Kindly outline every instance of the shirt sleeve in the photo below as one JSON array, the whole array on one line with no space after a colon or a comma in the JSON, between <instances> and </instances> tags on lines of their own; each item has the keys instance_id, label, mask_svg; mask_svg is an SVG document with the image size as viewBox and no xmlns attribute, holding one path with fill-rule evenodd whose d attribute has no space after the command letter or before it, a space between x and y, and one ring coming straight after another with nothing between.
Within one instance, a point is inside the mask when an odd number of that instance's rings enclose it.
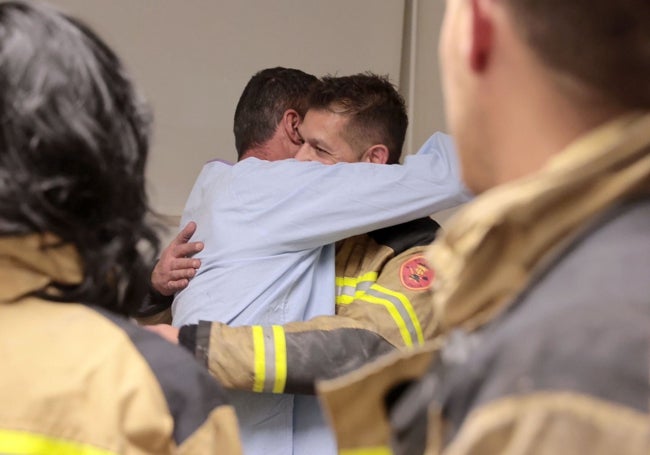
<instances>
[{"instance_id":1,"label":"shirt sleeve","mask_svg":"<svg viewBox=\"0 0 650 455\"><path fill-rule=\"evenodd\" d=\"M340 163L333 165L292 160L270 162L249 158L235 165L233 195L246 210L248 221L263 223L265 234L270 238L277 239L273 246L289 251L318 247L358 234L416 219L460 204L469 200L469 194L461 181L454 145L450 137L442 133L435 133L424 145L418 153L407 157L403 165L382 165L367 163Z\"/></svg>"}]
</instances>

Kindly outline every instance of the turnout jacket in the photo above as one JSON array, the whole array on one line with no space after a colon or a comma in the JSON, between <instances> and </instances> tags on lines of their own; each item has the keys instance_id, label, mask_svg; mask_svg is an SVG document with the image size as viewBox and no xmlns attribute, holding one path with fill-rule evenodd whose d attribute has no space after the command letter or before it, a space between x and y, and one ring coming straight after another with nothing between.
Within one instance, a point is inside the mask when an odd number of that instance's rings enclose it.
<instances>
[{"instance_id":1,"label":"turnout jacket","mask_svg":"<svg viewBox=\"0 0 650 455\"><path fill-rule=\"evenodd\" d=\"M432 299L436 320L436 339L424 347L405 354L390 355L345 376L319 384L320 397L336 433L341 454L460 454L650 453L650 229L650 113L628 115L603 126L578 139L537 174L488 191L452 218L448 230L431 248L426 256L438 273Z\"/></svg>"},{"instance_id":2,"label":"turnout jacket","mask_svg":"<svg viewBox=\"0 0 650 455\"><path fill-rule=\"evenodd\" d=\"M184 350L108 311L75 303L57 303L34 297L35 291L53 292L50 287L53 282L71 285L79 283L81 278L80 260L74 248L48 235L31 235L22 237L0 237L0 356L4 365L0 389L0 453L29 454L109 455L114 454L241 454L237 424L233 409L225 403L223 390Z\"/></svg>"},{"instance_id":3,"label":"turnout jacket","mask_svg":"<svg viewBox=\"0 0 650 455\"><path fill-rule=\"evenodd\" d=\"M258 392L314 394L314 380L334 377L361 366L369 360L395 348L410 348L420 345L433 334L433 310L430 304L429 286L435 274L426 264L423 257L425 248L434 238L439 225L429 217L349 238L337 245L336 262L336 292L335 315L317 317L310 320L271 326L251 326L233 327L217 322L200 322L196 331L196 354L208 367L211 373L227 387Z\"/></svg>"},{"instance_id":4,"label":"turnout jacket","mask_svg":"<svg viewBox=\"0 0 650 455\"><path fill-rule=\"evenodd\" d=\"M427 266L423 258L426 248L435 238L439 225L430 218L424 218L357 236L338 242L336 257L336 292L335 315L318 317L310 320L272 326L257 325L234 327L218 322L202 321L198 324L181 327L180 339L225 387L258 392L314 394L315 380L335 377L359 367L368 361L393 349L408 349L421 345L433 335L433 311L429 286L435 279L435 271ZM170 314L169 310L140 320L144 323L170 322ZM161 306L171 304L167 301L152 302L150 312L160 311Z\"/></svg>"}]
</instances>

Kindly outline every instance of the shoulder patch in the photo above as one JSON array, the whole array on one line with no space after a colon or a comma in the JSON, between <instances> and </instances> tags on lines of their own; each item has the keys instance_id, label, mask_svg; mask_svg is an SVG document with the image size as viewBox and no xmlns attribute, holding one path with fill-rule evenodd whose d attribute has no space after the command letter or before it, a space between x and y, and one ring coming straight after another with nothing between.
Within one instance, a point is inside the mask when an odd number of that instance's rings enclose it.
<instances>
[{"instance_id":1,"label":"shoulder patch","mask_svg":"<svg viewBox=\"0 0 650 455\"><path fill-rule=\"evenodd\" d=\"M407 289L414 290L423 290L429 288L434 279L435 273L426 263L423 255L418 255L407 260L400 266L400 276L401 282Z\"/></svg>"}]
</instances>

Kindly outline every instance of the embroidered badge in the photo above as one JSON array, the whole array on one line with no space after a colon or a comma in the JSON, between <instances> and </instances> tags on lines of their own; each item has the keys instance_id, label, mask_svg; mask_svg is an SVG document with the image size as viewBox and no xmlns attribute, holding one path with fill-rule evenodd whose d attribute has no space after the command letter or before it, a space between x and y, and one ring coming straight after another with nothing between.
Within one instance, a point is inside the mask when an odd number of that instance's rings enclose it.
<instances>
[{"instance_id":1,"label":"embroidered badge","mask_svg":"<svg viewBox=\"0 0 650 455\"><path fill-rule=\"evenodd\" d=\"M422 255L411 258L401 265L400 272L400 278L402 283L407 289L414 290L423 290L428 288L434 280L434 271L428 267Z\"/></svg>"}]
</instances>

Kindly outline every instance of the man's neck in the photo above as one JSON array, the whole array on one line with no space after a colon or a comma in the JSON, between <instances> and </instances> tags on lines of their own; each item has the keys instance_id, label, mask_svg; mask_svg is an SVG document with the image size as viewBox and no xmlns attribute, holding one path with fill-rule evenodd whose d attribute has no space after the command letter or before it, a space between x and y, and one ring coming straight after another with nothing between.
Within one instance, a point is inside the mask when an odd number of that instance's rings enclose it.
<instances>
[{"instance_id":1,"label":"man's neck","mask_svg":"<svg viewBox=\"0 0 650 455\"><path fill-rule=\"evenodd\" d=\"M617 112L594 111L585 111L569 105L567 99L548 97L544 98L538 95L532 95L539 100L527 100L525 109L535 114L525 115L520 112L513 111L507 117L510 121L502 122L496 127L504 129L500 135L502 141L493 145L503 151L503 174L498 177L502 182L512 180L537 171L546 165L550 158L560 153L579 137L616 116Z\"/></svg>"},{"instance_id":2,"label":"man's neck","mask_svg":"<svg viewBox=\"0 0 650 455\"><path fill-rule=\"evenodd\" d=\"M238 161L245 160L243 159L254 157L263 160L269 160L274 154L264 147L253 147L244 152Z\"/></svg>"},{"instance_id":3,"label":"man's neck","mask_svg":"<svg viewBox=\"0 0 650 455\"><path fill-rule=\"evenodd\" d=\"M500 78L499 82L492 86L493 96L488 99L490 115L486 117L488 135L485 139L497 161L495 165L494 184L504 183L538 171L555 155L563 151L568 145L587 132L610 119L620 114L617 110L601 106L587 105L578 99L594 99L593 95L586 93L582 95L577 89L567 91L565 86L542 66L531 60L530 65L522 65L520 73Z\"/></svg>"},{"instance_id":4,"label":"man's neck","mask_svg":"<svg viewBox=\"0 0 650 455\"><path fill-rule=\"evenodd\" d=\"M294 157L298 149L298 145L292 143L288 137L284 134L281 128L277 128L273 136L265 142L250 148L245 151L239 160L240 161L247 158L254 157L262 160L275 161Z\"/></svg>"}]
</instances>

